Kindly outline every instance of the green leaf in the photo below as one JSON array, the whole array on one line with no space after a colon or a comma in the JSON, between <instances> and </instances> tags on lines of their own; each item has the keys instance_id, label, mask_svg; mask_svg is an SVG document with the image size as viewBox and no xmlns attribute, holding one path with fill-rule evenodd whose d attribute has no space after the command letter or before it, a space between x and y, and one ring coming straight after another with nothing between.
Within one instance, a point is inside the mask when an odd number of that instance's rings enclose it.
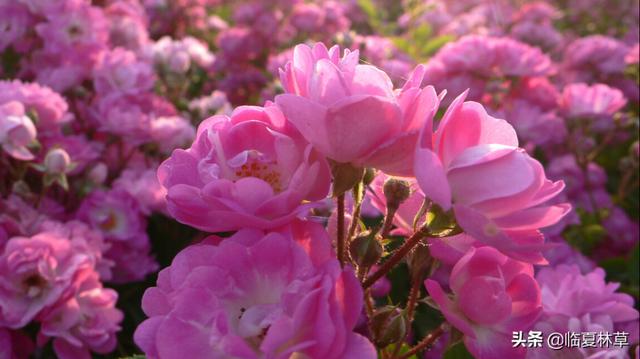
<instances>
[{"instance_id":1,"label":"green leaf","mask_svg":"<svg viewBox=\"0 0 640 359\"><path fill-rule=\"evenodd\" d=\"M443 357L443 359L473 359L473 357L468 351L462 342L459 342L448 348Z\"/></svg>"},{"instance_id":2,"label":"green leaf","mask_svg":"<svg viewBox=\"0 0 640 359\"><path fill-rule=\"evenodd\" d=\"M144 355L140 354L135 354L135 355L124 357L118 358L121 359L146 359L146 357Z\"/></svg>"}]
</instances>

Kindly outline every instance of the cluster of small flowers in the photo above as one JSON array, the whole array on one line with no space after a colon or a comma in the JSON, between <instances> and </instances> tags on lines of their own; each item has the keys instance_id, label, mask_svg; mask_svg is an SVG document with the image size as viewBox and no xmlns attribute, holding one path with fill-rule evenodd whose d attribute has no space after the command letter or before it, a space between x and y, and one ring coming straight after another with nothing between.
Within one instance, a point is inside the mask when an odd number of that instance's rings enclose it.
<instances>
[{"instance_id":1,"label":"cluster of small flowers","mask_svg":"<svg viewBox=\"0 0 640 359\"><path fill-rule=\"evenodd\" d=\"M100 7L83 0L43 1L0 1L0 76L7 80L0 80L0 272L0 358L24 357L36 347L43 347L52 339L54 350L60 358L87 358L91 352L106 353L113 351L124 314L116 307L118 293L102 284L122 284L141 280L158 269L147 233L147 218L154 213L166 213L164 193L156 177L157 164L175 148L188 144L196 135L189 116L214 113L228 105L224 94L214 92L181 113L168 95L177 79L168 75L211 65L214 57L200 40L187 38L175 41L168 39L150 40L144 8L136 1L109 1ZM162 85L164 93L154 89Z\"/></svg>"},{"instance_id":2,"label":"cluster of small flowers","mask_svg":"<svg viewBox=\"0 0 640 359\"><path fill-rule=\"evenodd\" d=\"M141 305L148 318L135 329L134 342L150 358L355 358L400 357L400 346L418 342L415 352L433 346L424 357L440 357L461 332L467 351L479 358L544 358L554 355L627 357L628 348L571 348L558 352L512 346L513 331L576 332L626 332L632 345L638 342L638 315L632 296L617 292L617 283L607 283L598 261L627 255L640 241L636 204L631 198L638 191L638 32L637 4L606 6L627 31L585 35L580 29L563 28L562 22L602 16L592 12L602 0L530 3L431 0L403 3L392 27L370 12L375 2L386 15L400 6L383 1L327 1L109 0L0 0L0 80L0 115L0 358L20 359L50 343L59 358L84 358L113 351L123 318L116 291L105 286L141 281L159 269L146 227L152 215L165 215L202 232L157 275L157 286L146 290ZM399 40L411 41L426 22L432 35L452 40L425 62L406 53ZM418 302L429 302L448 322L420 341L412 339ZM408 264L411 290L404 306L385 298L394 284L385 277L402 260ZM363 217L381 218L381 224L366 226ZM420 301L422 288L430 297Z\"/></svg>"}]
</instances>

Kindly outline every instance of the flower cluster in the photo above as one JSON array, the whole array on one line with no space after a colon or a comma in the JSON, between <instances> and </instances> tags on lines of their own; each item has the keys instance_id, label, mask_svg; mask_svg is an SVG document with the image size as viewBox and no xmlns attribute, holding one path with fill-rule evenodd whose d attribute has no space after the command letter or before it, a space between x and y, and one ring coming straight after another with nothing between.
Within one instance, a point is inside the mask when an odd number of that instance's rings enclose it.
<instances>
[{"instance_id":1,"label":"flower cluster","mask_svg":"<svg viewBox=\"0 0 640 359\"><path fill-rule=\"evenodd\" d=\"M221 1L217 0L0 0L0 358L57 357L61 358L120 357L142 352L148 359L193 358L434 358L465 352L477 358L630 357L639 341L637 263L640 235L638 198L640 73L638 4L630 1L506 1L268 0ZM589 348L524 347L511 345L512 332L625 332L630 345Z\"/></svg>"}]
</instances>

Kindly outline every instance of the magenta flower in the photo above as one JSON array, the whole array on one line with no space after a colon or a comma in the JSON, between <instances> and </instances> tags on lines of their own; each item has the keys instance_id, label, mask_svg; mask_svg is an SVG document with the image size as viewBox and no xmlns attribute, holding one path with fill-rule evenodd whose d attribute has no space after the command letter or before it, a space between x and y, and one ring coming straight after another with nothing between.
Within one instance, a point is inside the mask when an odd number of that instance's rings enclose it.
<instances>
[{"instance_id":1,"label":"magenta flower","mask_svg":"<svg viewBox=\"0 0 640 359\"><path fill-rule=\"evenodd\" d=\"M53 347L58 357L62 359L91 358L90 351L105 354L114 350L117 342L115 334L120 330L119 324L123 318L123 313L115 307L118 295L116 291L112 289L103 288L96 273L92 273L78 285L78 290L71 298L61 301L49 310L39 316L39 320L42 322L38 336L38 341L41 346L50 338L54 338Z\"/></svg>"},{"instance_id":2,"label":"magenta flower","mask_svg":"<svg viewBox=\"0 0 640 359\"><path fill-rule=\"evenodd\" d=\"M442 312L448 322L463 333L465 346L478 359L508 358L525 358L525 348L513 348L510 340L513 331L525 330L531 326L539 316L542 310L541 303L540 290L533 276L533 266L507 257L490 247L471 248L457 263L452 270L449 283L453 296L449 297L438 283L430 279L425 280L427 290Z\"/></svg>"},{"instance_id":3,"label":"magenta flower","mask_svg":"<svg viewBox=\"0 0 640 359\"><path fill-rule=\"evenodd\" d=\"M151 317L139 326L134 336L136 342L149 358L181 358L186 355L196 358L224 357L245 358L288 358L297 356L315 358L376 358L375 348L365 338L353 332L362 307L362 289L350 268L340 269L336 259L326 259L321 262L311 260L314 245L306 245L308 252L290 237L275 233L267 234L254 230L242 230L215 246L206 242L188 247L176 256L171 266L160 272L157 287L148 289L143 298L143 310ZM313 235L310 241L321 241L321 248L329 245L326 232L323 237Z\"/></svg>"},{"instance_id":4,"label":"magenta flower","mask_svg":"<svg viewBox=\"0 0 640 359\"><path fill-rule=\"evenodd\" d=\"M24 237L14 237L8 241L0 258L0 323L4 326L16 329L25 326L38 315L41 311L57 302L66 291L70 290L79 276L88 270L92 272L92 262L89 255L75 250L72 244L68 239L53 232L42 232L30 238Z\"/></svg>"},{"instance_id":5,"label":"magenta flower","mask_svg":"<svg viewBox=\"0 0 640 359\"><path fill-rule=\"evenodd\" d=\"M628 342L633 345L638 342L638 323L639 313L634 307L634 300L630 295L616 292L619 287L619 283L606 283L604 270L599 268L582 275L578 266L561 265L555 268L544 268L535 276L541 288L543 313L540 319L535 325L536 330L540 330L545 333L558 332L607 332L612 334L619 331L629 332ZM531 352L531 358L548 358L551 352L562 357L625 357L626 348L603 347L593 348L566 348L558 352L545 348Z\"/></svg>"},{"instance_id":6,"label":"magenta flower","mask_svg":"<svg viewBox=\"0 0 640 359\"><path fill-rule=\"evenodd\" d=\"M339 58L339 47L335 46L328 50L321 42L312 48L306 45L295 46L293 59L281 73L281 80L287 94L276 96L276 102L288 119L319 152L335 161L363 167L374 167L395 175L412 175L413 151L420 127L436 112L439 102L433 87L419 88L425 71L422 67L418 67L401 90L396 94L390 79L384 72L370 65L358 65L358 51L345 50L343 57Z\"/></svg>"},{"instance_id":7,"label":"magenta flower","mask_svg":"<svg viewBox=\"0 0 640 359\"><path fill-rule=\"evenodd\" d=\"M570 210L570 204L543 205L549 200L558 195L564 187L563 181L553 182L546 179L542 165L519 148L515 131L506 121L490 117L479 103L464 101L466 92L453 101L440 123L437 130L432 134L431 121L426 124L417 150L415 166L416 179L425 196L446 210L453 208L458 223L470 235L514 258L534 263L545 263L541 253L544 238L538 229L555 224Z\"/></svg>"},{"instance_id":8,"label":"magenta flower","mask_svg":"<svg viewBox=\"0 0 640 359\"><path fill-rule=\"evenodd\" d=\"M188 150L177 149L158 169L159 182L167 189L167 203L169 212L179 221L205 231L215 232L236 230L242 228L275 228L305 214L311 206L304 201L318 201L324 198L328 192L330 177L328 166L286 121L281 112L273 104L263 108L244 106L236 109L231 116L214 116L200 124L195 142Z\"/></svg>"}]
</instances>

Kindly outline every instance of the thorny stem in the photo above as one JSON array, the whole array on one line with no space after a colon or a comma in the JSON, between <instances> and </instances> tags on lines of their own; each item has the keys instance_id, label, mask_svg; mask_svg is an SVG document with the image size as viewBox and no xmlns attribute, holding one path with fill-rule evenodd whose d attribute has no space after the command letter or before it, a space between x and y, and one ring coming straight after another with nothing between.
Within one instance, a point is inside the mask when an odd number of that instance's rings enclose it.
<instances>
[{"instance_id":1,"label":"thorny stem","mask_svg":"<svg viewBox=\"0 0 640 359\"><path fill-rule=\"evenodd\" d=\"M421 278L414 274L408 300L405 308L407 315L407 322L412 324L418 299L420 292L421 282ZM408 330L406 336L396 344L393 353L392 358L396 358L402 346L402 342L407 340L409 334L410 334Z\"/></svg>"},{"instance_id":2,"label":"thorny stem","mask_svg":"<svg viewBox=\"0 0 640 359\"><path fill-rule=\"evenodd\" d=\"M374 284L379 279L385 275L407 255L412 248L428 235L428 230L426 227L422 227L403 243L403 245L394 252L391 257L380 266L379 269L366 279L363 284L363 288L367 288Z\"/></svg>"},{"instance_id":3,"label":"thorny stem","mask_svg":"<svg viewBox=\"0 0 640 359\"><path fill-rule=\"evenodd\" d=\"M397 208L394 208L390 206L387 206L386 214L384 220L383 226L381 230L380 234L382 238L386 238L388 235L392 227L394 217L397 210Z\"/></svg>"},{"instance_id":4,"label":"thorny stem","mask_svg":"<svg viewBox=\"0 0 640 359\"><path fill-rule=\"evenodd\" d=\"M337 256L341 266L344 266L345 262L345 230L344 226L345 222L345 197L344 193L337 197Z\"/></svg>"},{"instance_id":5,"label":"thorny stem","mask_svg":"<svg viewBox=\"0 0 640 359\"><path fill-rule=\"evenodd\" d=\"M359 223L360 213L361 213L362 199L364 195L363 193L363 185L361 181L353 187L353 196L355 201L354 205L354 209L352 213L352 217L348 232L347 239L347 246L354 236Z\"/></svg>"},{"instance_id":6,"label":"thorny stem","mask_svg":"<svg viewBox=\"0 0 640 359\"><path fill-rule=\"evenodd\" d=\"M424 338L415 346L398 358L399 359L407 359L417 353L433 344L444 332L444 328L446 324L442 324L432 332L430 333Z\"/></svg>"},{"instance_id":7,"label":"thorny stem","mask_svg":"<svg viewBox=\"0 0 640 359\"><path fill-rule=\"evenodd\" d=\"M410 290L409 297L406 307L408 323L412 323L418 299L422 282L420 277L415 276Z\"/></svg>"}]
</instances>

